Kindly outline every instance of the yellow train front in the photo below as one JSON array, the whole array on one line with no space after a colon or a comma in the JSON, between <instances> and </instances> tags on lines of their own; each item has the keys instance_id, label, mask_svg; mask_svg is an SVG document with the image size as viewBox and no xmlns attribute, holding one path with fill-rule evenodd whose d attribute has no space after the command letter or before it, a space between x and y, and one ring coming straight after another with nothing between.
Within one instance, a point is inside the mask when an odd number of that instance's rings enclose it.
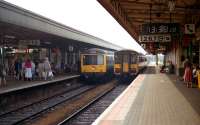
<instances>
[{"instance_id":1,"label":"yellow train front","mask_svg":"<svg viewBox=\"0 0 200 125\"><path fill-rule=\"evenodd\" d=\"M86 81L99 82L103 82L108 80L112 78L113 76L114 58L114 53L111 51L106 51L101 49L93 48L91 49L85 50L85 51L81 53L81 78L85 80Z\"/></svg>"},{"instance_id":2,"label":"yellow train front","mask_svg":"<svg viewBox=\"0 0 200 125\"><path fill-rule=\"evenodd\" d=\"M114 73L116 77L120 80L130 80L134 79L134 75L135 77L140 71L146 67L147 63L146 57L144 55L140 54L135 51L129 50L120 50L122 51L118 51L114 53L114 58L115 62L114 67Z\"/></svg>"}]
</instances>

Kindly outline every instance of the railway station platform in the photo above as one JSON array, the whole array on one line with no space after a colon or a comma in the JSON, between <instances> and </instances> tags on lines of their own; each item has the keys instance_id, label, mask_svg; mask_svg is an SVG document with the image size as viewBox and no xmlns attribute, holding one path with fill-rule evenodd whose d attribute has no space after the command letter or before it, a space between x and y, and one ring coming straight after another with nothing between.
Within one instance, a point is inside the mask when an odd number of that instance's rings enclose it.
<instances>
[{"instance_id":1,"label":"railway station platform","mask_svg":"<svg viewBox=\"0 0 200 125\"><path fill-rule=\"evenodd\" d=\"M0 95L6 94L17 91L21 90L35 87L49 84L57 82L71 79L77 78L81 75L75 74L69 74L65 75L57 76L51 80L45 80L47 81L41 80L28 81L16 80L10 80L6 82L8 83L4 86L1 86L0 89Z\"/></svg>"},{"instance_id":2,"label":"railway station platform","mask_svg":"<svg viewBox=\"0 0 200 125\"><path fill-rule=\"evenodd\" d=\"M129 86L101 115L92 125L200 125L200 90L197 88L187 88L183 83L183 81L180 81L178 77L174 75L163 74L159 73L155 69L155 72L151 72L146 74L142 74L137 77Z\"/></svg>"}]
</instances>

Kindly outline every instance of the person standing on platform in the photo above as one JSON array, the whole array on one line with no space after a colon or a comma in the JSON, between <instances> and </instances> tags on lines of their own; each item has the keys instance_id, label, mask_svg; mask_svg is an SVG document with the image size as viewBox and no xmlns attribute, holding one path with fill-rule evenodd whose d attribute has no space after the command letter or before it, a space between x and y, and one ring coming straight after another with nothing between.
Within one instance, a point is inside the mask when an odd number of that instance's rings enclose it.
<instances>
[{"instance_id":1,"label":"person standing on platform","mask_svg":"<svg viewBox=\"0 0 200 125\"><path fill-rule=\"evenodd\" d=\"M194 64L194 66L192 72L192 84L193 82L195 86L196 85L198 84L198 72L199 68L197 64Z\"/></svg>"},{"instance_id":2,"label":"person standing on platform","mask_svg":"<svg viewBox=\"0 0 200 125\"><path fill-rule=\"evenodd\" d=\"M184 75L184 83L185 81L188 88L191 87L192 87L192 74L191 63L188 62L186 65Z\"/></svg>"},{"instance_id":3,"label":"person standing on platform","mask_svg":"<svg viewBox=\"0 0 200 125\"><path fill-rule=\"evenodd\" d=\"M22 81L23 80L27 80L25 78L25 59L23 57L21 64L22 62L21 66L22 64L21 76Z\"/></svg>"},{"instance_id":4,"label":"person standing on platform","mask_svg":"<svg viewBox=\"0 0 200 125\"><path fill-rule=\"evenodd\" d=\"M43 60L40 60L39 64L38 65L38 75L40 80L43 80L41 79L45 78L44 65Z\"/></svg>"},{"instance_id":5,"label":"person standing on platform","mask_svg":"<svg viewBox=\"0 0 200 125\"><path fill-rule=\"evenodd\" d=\"M32 64L30 59L27 59L24 66L25 66L25 79L31 81L32 77Z\"/></svg>"},{"instance_id":6,"label":"person standing on platform","mask_svg":"<svg viewBox=\"0 0 200 125\"><path fill-rule=\"evenodd\" d=\"M51 68L50 62L49 61L47 56L44 61L44 76L45 74L44 78L46 81L49 76L50 78L50 73L52 73Z\"/></svg>"},{"instance_id":7,"label":"person standing on platform","mask_svg":"<svg viewBox=\"0 0 200 125\"><path fill-rule=\"evenodd\" d=\"M15 64L15 79L18 80L20 79L20 69L21 71L20 67L21 68L19 59L16 59L15 62L14 66Z\"/></svg>"},{"instance_id":8,"label":"person standing on platform","mask_svg":"<svg viewBox=\"0 0 200 125\"><path fill-rule=\"evenodd\" d=\"M32 74L32 79L34 80L36 73L35 69L36 67L34 61L31 61L31 66L32 70L31 68Z\"/></svg>"},{"instance_id":9,"label":"person standing on platform","mask_svg":"<svg viewBox=\"0 0 200 125\"><path fill-rule=\"evenodd\" d=\"M188 57L183 61L183 66L185 71L187 65L188 65L189 62L190 64Z\"/></svg>"},{"instance_id":10,"label":"person standing on platform","mask_svg":"<svg viewBox=\"0 0 200 125\"><path fill-rule=\"evenodd\" d=\"M0 64L0 86L1 86L1 83L2 85L6 85L6 71L4 67L3 64ZM3 83L3 84L2 84Z\"/></svg>"}]
</instances>

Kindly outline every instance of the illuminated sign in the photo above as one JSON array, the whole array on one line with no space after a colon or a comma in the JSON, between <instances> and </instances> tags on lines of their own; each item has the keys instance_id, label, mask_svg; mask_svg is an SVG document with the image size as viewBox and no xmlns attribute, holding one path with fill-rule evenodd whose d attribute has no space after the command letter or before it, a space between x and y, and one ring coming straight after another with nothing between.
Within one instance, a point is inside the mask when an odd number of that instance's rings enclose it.
<instances>
[{"instance_id":1,"label":"illuminated sign","mask_svg":"<svg viewBox=\"0 0 200 125\"><path fill-rule=\"evenodd\" d=\"M171 35L167 34L157 34L155 35L141 35L139 36L139 40L142 44L144 41L144 43L151 42L171 42Z\"/></svg>"},{"instance_id":2,"label":"illuminated sign","mask_svg":"<svg viewBox=\"0 0 200 125\"><path fill-rule=\"evenodd\" d=\"M40 40L19 40L19 44L24 45L31 45L40 46Z\"/></svg>"},{"instance_id":3,"label":"illuminated sign","mask_svg":"<svg viewBox=\"0 0 200 125\"><path fill-rule=\"evenodd\" d=\"M164 34L175 33L179 33L180 31L180 27L178 23L151 23L151 24L149 23L147 24L142 24L141 34L145 35L152 34Z\"/></svg>"}]
</instances>

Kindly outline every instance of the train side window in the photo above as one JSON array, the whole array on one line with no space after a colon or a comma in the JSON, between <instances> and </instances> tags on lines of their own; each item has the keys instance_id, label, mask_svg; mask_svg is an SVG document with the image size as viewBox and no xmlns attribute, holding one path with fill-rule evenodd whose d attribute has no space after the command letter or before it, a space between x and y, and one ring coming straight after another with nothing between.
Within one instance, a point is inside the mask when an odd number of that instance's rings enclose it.
<instances>
[{"instance_id":1,"label":"train side window","mask_svg":"<svg viewBox=\"0 0 200 125\"><path fill-rule=\"evenodd\" d=\"M104 56L102 55L98 55L97 58L97 65L103 65L104 63Z\"/></svg>"}]
</instances>

